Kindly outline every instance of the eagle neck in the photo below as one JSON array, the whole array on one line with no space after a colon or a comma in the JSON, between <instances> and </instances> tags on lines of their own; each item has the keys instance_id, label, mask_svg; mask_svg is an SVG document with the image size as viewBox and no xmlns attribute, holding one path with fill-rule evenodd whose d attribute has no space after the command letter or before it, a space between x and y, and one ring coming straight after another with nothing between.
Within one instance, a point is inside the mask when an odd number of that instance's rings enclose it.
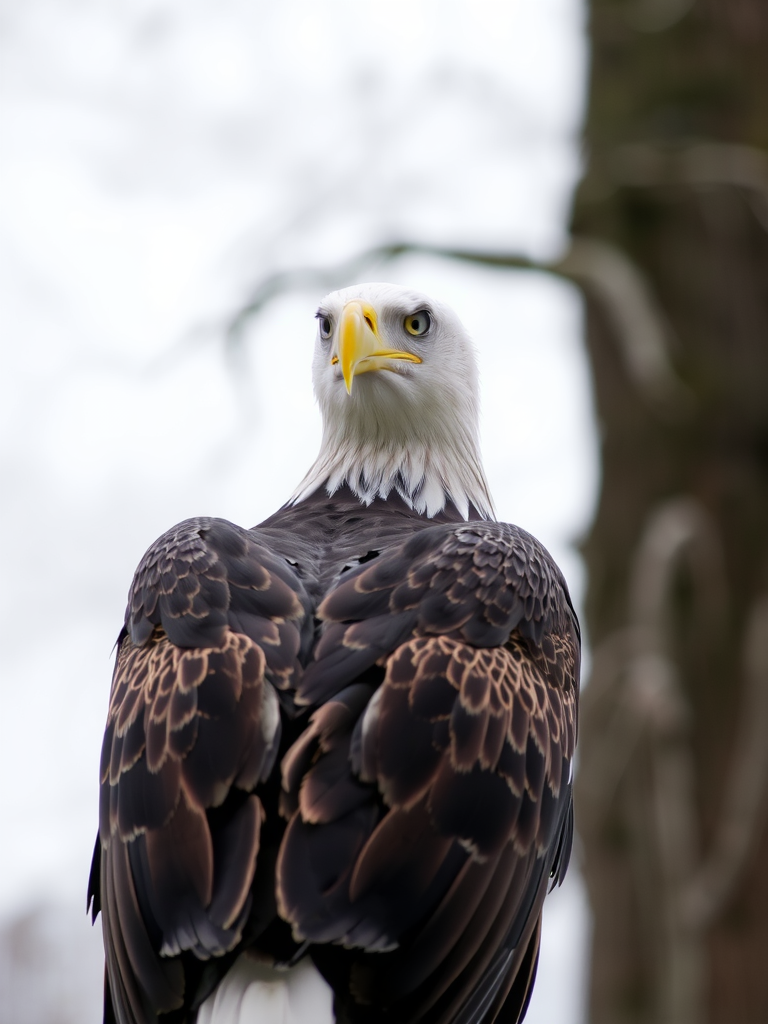
<instances>
[{"instance_id":1,"label":"eagle neck","mask_svg":"<svg viewBox=\"0 0 768 1024\"><path fill-rule=\"evenodd\" d=\"M342 431L326 430L318 457L290 499L290 503L298 504L323 487L330 496L346 485L362 504L369 505L376 500L398 495L410 509L429 518L439 515L451 502L465 520L477 514L484 519L495 519L493 504L475 438L468 433L453 435L449 444L438 438L432 445L416 439L409 443L363 443Z\"/></svg>"}]
</instances>

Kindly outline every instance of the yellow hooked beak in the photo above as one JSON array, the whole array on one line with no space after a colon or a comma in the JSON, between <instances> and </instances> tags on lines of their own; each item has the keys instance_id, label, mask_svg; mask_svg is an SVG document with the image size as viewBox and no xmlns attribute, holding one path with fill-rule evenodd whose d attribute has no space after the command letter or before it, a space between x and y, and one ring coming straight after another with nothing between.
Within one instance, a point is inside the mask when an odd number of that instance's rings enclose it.
<instances>
[{"instance_id":1,"label":"yellow hooked beak","mask_svg":"<svg viewBox=\"0 0 768 1024\"><path fill-rule=\"evenodd\" d=\"M347 391L351 393L353 376L375 370L386 369L393 370L392 361L403 360L421 364L421 358L407 351L387 349L383 348L378 332L376 311L372 306L359 300L352 300L345 305L340 319L338 337L338 355L333 355L332 364L340 362Z\"/></svg>"}]
</instances>

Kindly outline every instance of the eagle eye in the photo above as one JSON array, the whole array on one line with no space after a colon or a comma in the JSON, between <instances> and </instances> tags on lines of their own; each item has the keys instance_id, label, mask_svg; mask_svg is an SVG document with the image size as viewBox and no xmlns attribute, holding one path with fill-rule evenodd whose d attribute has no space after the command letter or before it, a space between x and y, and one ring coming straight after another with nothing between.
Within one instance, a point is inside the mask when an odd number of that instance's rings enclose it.
<instances>
[{"instance_id":1,"label":"eagle eye","mask_svg":"<svg viewBox=\"0 0 768 1024\"><path fill-rule=\"evenodd\" d=\"M330 317L325 314L318 312L316 315L319 325L319 330L321 338L328 339L332 332L332 323Z\"/></svg>"},{"instance_id":2,"label":"eagle eye","mask_svg":"<svg viewBox=\"0 0 768 1024\"><path fill-rule=\"evenodd\" d=\"M420 310L405 317L404 324L405 329L410 335L418 337L424 336L429 330L431 326L431 318L427 310Z\"/></svg>"}]
</instances>

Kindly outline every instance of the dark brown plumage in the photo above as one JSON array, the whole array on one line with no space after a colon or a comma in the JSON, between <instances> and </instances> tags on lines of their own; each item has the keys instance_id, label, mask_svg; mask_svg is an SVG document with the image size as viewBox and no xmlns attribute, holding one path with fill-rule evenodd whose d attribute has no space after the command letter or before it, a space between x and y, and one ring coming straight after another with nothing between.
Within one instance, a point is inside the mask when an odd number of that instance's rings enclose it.
<instances>
[{"instance_id":1,"label":"dark brown plumage","mask_svg":"<svg viewBox=\"0 0 768 1024\"><path fill-rule=\"evenodd\" d=\"M548 885L565 874L572 838L571 774L576 733L580 633L563 578L547 552L525 531L471 514L467 522L450 502L430 518L399 497L377 498L366 505L345 485L330 498L322 487L250 531L216 519L186 520L159 539L147 552L134 577L117 657L102 755L100 823L89 890L94 915L102 910L108 973L105 1020L124 1024L187 1023L245 948L279 965L309 957L334 989L336 1021L358 1024L519 1021L530 997L539 946L541 908Z\"/></svg>"}]
</instances>

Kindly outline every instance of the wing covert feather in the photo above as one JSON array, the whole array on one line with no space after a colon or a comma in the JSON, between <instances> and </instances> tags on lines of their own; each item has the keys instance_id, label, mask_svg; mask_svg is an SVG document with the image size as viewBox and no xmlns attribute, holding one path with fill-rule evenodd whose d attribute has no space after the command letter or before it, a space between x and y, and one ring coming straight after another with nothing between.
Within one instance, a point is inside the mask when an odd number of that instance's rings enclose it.
<instances>
[{"instance_id":1,"label":"wing covert feather","mask_svg":"<svg viewBox=\"0 0 768 1024\"><path fill-rule=\"evenodd\" d=\"M312 947L316 963L337 987L337 1012L341 1021L457 1021L478 1024L504 1012L504 1020L516 1020L527 1004L538 948L538 920L550 875L563 876L571 839L571 770L577 730L579 631L565 583L551 558L529 534L508 525L484 522L429 527L343 576L320 604L321 638L299 683L297 700L316 706L308 729L283 760L283 813L290 819L278 861L278 898L281 914L292 924L296 940L344 944L346 953ZM333 872L322 873L323 857L334 857ZM527 979L514 982L519 967Z\"/></svg>"},{"instance_id":2,"label":"wing covert feather","mask_svg":"<svg viewBox=\"0 0 768 1024\"><path fill-rule=\"evenodd\" d=\"M281 700L290 708L291 688L300 669L299 655L311 627L310 600L290 565L239 528L220 520L188 520L162 536L147 552L134 577L117 655L101 762L100 821L101 870L96 902L101 901L114 1007L119 1024L142 1024L189 1002L184 953L202 961L225 954L239 942L249 911L265 810L257 792L275 764L281 736Z\"/></svg>"}]
</instances>

